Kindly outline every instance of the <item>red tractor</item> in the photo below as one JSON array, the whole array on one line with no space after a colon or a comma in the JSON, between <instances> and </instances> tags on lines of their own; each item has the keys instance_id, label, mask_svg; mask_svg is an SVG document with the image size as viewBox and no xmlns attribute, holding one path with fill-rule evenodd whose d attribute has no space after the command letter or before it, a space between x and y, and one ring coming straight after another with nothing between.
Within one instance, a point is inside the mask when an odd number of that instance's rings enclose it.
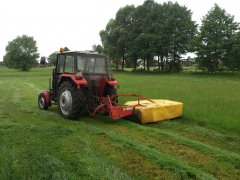
<instances>
[{"instance_id":1,"label":"red tractor","mask_svg":"<svg viewBox=\"0 0 240 180\"><path fill-rule=\"evenodd\" d=\"M135 114L140 122L145 123L157 121L176 117L180 116L182 112L181 110L182 106L176 110L175 108L168 110L172 112L178 111L172 116L163 116L158 113L164 107L166 110L166 105L170 105L166 101L162 102L158 100L151 100L139 95L132 94L128 95L124 94L117 94L117 82L109 72L107 57L104 55L92 52L72 51L61 51L57 55L56 65L52 73L52 77L49 83L49 91L43 91L39 94L38 101L38 105L40 109L47 110L50 105L54 102L58 105L59 113L65 118L72 119L76 119L83 114L89 114L94 115L98 113L108 115L114 120L134 115ZM118 104L118 96L135 96L139 99L137 101L127 102L126 105L122 106ZM140 102L139 98L146 99ZM165 104L160 106L160 103Z\"/></svg>"},{"instance_id":2,"label":"red tractor","mask_svg":"<svg viewBox=\"0 0 240 180\"><path fill-rule=\"evenodd\" d=\"M115 106L115 112L119 112L114 116L114 109L111 113L113 119L119 118L124 115L128 115L132 111L123 111L126 113L121 113L122 107L118 105L116 93L116 87L117 83L108 70L108 65L107 56L91 52L69 51L64 52L62 51L57 54L56 66L53 70L52 77L50 81L50 91L44 91L39 94L38 101L39 108L46 110L50 106L52 101L58 104L59 109L59 113L65 118L71 119L75 119L79 117L79 115L86 113L95 114L98 112L104 114L110 113L109 106Z\"/></svg>"}]
</instances>

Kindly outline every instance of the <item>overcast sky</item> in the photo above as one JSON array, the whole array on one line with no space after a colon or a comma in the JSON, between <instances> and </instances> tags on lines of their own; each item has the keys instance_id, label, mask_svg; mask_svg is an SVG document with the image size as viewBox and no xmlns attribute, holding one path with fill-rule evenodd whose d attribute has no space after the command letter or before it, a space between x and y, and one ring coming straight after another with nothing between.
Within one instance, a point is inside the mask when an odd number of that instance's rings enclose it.
<instances>
[{"instance_id":1,"label":"overcast sky","mask_svg":"<svg viewBox=\"0 0 240 180\"><path fill-rule=\"evenodd\" d=\"M3 0L0 5L0 62L5 53L5 48L8 43L19 35L25 34L29 36L33 36L37 43L40 56L47 56L51 53L58 50L61 47L67 47L72 50L90 50L93 44L99 44L100 42L99 31L105 28L106 25L111 18L114 18L117 11L120 7L133 4L137 6L143 3L145 0L87 0L85 1L77 0ZM201 22L201 18L217 3L220 7L225 9L228 13L235 16L235 21L240 22L240 0L177 0L178 4L187 6L193 13L192 19L199 24ZM154 0L160 3L165 2L164 0Z\"/></svg>"}]
</instances>

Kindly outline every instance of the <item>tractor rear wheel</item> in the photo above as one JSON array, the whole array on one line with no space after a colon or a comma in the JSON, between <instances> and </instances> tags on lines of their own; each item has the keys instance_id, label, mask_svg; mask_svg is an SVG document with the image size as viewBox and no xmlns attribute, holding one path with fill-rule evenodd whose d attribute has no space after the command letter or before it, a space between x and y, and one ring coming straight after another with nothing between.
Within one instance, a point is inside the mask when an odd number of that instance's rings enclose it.
<instances>
[{"instance_id":1,"label":"tractor rear wheel","mask_svg":"<svg viewBox=\"0 0 240 180\"><path fill-rule=\"evenodd\" d=\"M84 96L81 91L82 90L78 90L76 86L70 81L66 81L62 83L59 89L58 96L58 101L59 113L60 113L62 117L69 119L77 119L83 110L84 108Z\"/></svg>"},{"instance_id":2,"label":"tractor rear wheel","mask_svg":"<svg viewBox=\"0 0 240 180\"><path fill-rule=\"evenodd\" d=\"M39 108L43 110L47 110L50 105L51 104L47 103L46 98L44 94L45 93L40 93L38 97L38 104Z\"/></svg>"}]
</instances>

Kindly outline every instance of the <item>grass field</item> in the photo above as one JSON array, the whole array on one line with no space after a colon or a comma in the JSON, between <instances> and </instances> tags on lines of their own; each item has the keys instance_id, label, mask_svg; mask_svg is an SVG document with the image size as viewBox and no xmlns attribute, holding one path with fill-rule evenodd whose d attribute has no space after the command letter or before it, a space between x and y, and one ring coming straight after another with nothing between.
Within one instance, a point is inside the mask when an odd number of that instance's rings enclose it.
<instances>
[{"instance_id":1,"label":"grass field","mask_svg":"<svg viewBox=\"0 0 240 180\"><path fill-rule=\"evenodd\" d=\"M214 75L185 73L173 74L114 72L115 76L121 86L120 93L139 93L151 98L162 98L184 102L184 114L182 118L174 120L145 125L141 125L125 120L113 122L106 117L101 116L91 117L87 116L81 117L76 121L70 121L60 117L56 106L52 106L48 111L40 111L37 106L37 96L41 89L48 89L48 78L51 74L51 69L34 69L29 72L20 72L1 67L0 68L0 179L136 179L239 179L240 175L240 80L239 76L229 75ZM126 97L121 102L127 101Z\"/></svg>"}]
</instances>

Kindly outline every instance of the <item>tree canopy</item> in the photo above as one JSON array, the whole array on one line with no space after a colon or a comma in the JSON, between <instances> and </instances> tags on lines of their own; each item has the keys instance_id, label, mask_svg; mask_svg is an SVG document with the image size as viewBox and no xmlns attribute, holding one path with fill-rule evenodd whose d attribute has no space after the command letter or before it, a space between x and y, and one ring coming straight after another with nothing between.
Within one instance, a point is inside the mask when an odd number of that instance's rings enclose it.
<instances>
[{"instance_id":1,"label":"tree canopy","mask_svg":"<svg viewBox=\"0 0 240 180\"><path fill-rule=\"evenodd\" d=\"M23 71L27 71L31 69L36 63L37 65L37 58L39 57L38 50L36 44L36 42L33 37L30 37L26 35L21 35L23 36L19 36L13 40L7 43L9 44L6 47L6 53L3 59L4 61L4 63L7 67L12 68L18 69Z\"/></svg>"},{"instance_id":2,"label":"tree canopy","mask_svg":"<svg viewBox=\"0 0 240 180\"><path fill-rule=\"evenodd\" d=\"M149 70L150 65L153 61L154 56L158 56L161 57L161 70L166 71L173 69L179 71L179 59L181 54L185 54L190 48L190 43L196 31L196 27L195 23L191 18L191 11L184 6L181 6L177 3L170 3L159 4L152 0L146 0L143 4L137 7L129 6L129 5L119 9L115 18L110 20L105 29L100 32L102 42L105 52L113 59L122 59L122 70L124 67L125 59L128 64L132 64L135 70L136 68L138 58L144 60L144 66ZM160 69L160 61L158 64Z\"/></svg>"},{"instance_id":3,"label":"tree canopy","mask_svg":"<svg viewBox=\"0 0 240 180\"><path fill-rule=\"evenodd\" d=\"M50 65L51 65L55 66L57 58L57 52L54 52L50 54L47 59L49 64Z\"/></svg>"},{"instance_id":4,"label":"tree canopy","mask_svg":"<svg viewBox=\"0 0 240 180\"><path fill-rule=\"evenodd\" d=\"M234 17L228 14L225 10L220 8L216 3L214 6L202 20L202 26L200 27L200 31L198 37L198 46L197 51L199 68L211 72L219 71L224 65L228 67L233 67L235 63L233 57L234 58L231 54L236 50L238 42L238 37L236 34L238 28L238 24L234 21Z\"/></svg>"},{"instance_id":5,"label":"tree canopy","mask_svg":"<svg viewBox=\"0 0 240 180\"><path fill-rule=\"evenodd\" d=\"M98 44L99 45L94 44L92 47L92 50L99 53L100 54L104 53L104 50L102 46Z\"/></svg>"},{"instance_id":6,"label":"tree canopy","mask_svg":"<svg viewBox=\"0 0 240 180\"><path fill-rule=\"evenodd\" d=\"M126 66L130 66L136 69L137 65L141 64L145 70L150 70L151 65L158 66L158 71L180 71L183 63L182 56L190 52L194 52L197 56L196 60L197 64L197 68L211 72L220 71L224 69L229 69L233 71L240 71L239 47L240 43L239 23L234 21L234 17L229 14L223 9L216 4L203 18L201 26L198 29L196 22L192 20L192 13L187 7L179 5L176 1L175 3L170 2L158 3L153 0L145 0L143 4L136 7L132 5L128 5L119 9L114 19L110 19L105 29L100 32L103 52L107 54L117 64L116 68L120 64L122 69Z\"/></svg>"}]
</instances>

